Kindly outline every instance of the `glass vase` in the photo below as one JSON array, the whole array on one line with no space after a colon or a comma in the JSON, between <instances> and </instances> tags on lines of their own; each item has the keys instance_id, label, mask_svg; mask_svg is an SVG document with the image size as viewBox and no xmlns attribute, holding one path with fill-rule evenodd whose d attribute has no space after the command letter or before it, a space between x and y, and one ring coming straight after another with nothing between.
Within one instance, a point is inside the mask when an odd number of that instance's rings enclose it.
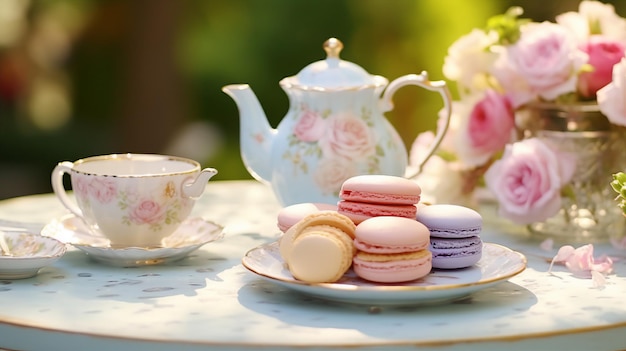
<instances>
[{"instance_id":1,"label":"glass vase","mask_svg":"<svg viewBox=\"0 0 626 351\"><path fill-rule=\"evenodd\" d=\"M570 182L562 190L562 206L558 214L542 222L529 224L528 229L533 235L569 244L605 242L623 235L625 224L625 219L615 200L615 193L610 186L613 173L624 170L626 150L626 135L624 128L613 125L599 110L598 105L594 103L579 104L536 104L528 107L524 119L519 123L523 128L526 136L533 136L541 139L556 147L559 151L574 155L576 162L576 169Z\"/></svg>"}]
</instances>

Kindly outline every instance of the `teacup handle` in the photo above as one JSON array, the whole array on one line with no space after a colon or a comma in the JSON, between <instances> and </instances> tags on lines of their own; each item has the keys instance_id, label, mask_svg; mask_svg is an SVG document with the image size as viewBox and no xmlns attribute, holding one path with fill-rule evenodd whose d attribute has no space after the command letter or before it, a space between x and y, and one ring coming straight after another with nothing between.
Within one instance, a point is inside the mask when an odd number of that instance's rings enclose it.
<instances>
[{"instance_id":1,"label":"teacup handle","mask_svg":"<svg viewBox=\"0 0 626 351\"><path fill-rule=\"evenodd\" d=\"M66 190L63 184L63 177L65 173L70 174L73 168L73 163L68 161L64 161L59 163L54 169L51 175L51 181L53 190L56 196L67 209L78 217L82 218L83 216L82 212L79 208L74 201L72 201L68 195Z\"/></svg>"},{"instance_id":2,"label":"teacup handle","mask_svg":"<svg viewBox=\"0 0 626 351\"><path fill-rule=\"evenodd\" d=\"M437 133L424 159L417 165L417 169L411 173L407 172L404 177L412 178L421 173L423 166L434 153L439 146L448 129L451 115L451 96L445 81L430 81L428 77L428 73L424 71L420 75L412 74L402 76L392 81L387 87L381 99L381 108L382 112L387 112L393 109L393 103L392 98L396 91L401 88L408 85L416 85L432 91L440 92L444 105L444 114L438 118L443 118L443 124L438 123Z\"/></svg>"}]
</instances>

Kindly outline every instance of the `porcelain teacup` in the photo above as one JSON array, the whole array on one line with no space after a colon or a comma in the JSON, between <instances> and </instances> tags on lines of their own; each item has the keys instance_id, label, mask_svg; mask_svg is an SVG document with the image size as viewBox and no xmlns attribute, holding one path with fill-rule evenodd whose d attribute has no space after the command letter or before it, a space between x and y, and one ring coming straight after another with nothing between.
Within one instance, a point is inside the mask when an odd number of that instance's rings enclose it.
<instances>
[{"instance_id":1,"label":"porcelain teacup","mask_svg":"<svg viewBox=\"0 0 626 351\"><path fill-rule=\"evenodd\" d=\"M85 158L72 162L67 161L61 162L54 168L51 177L53 191L62 204L75 215L83 220L95 234L101 235L109 239L112 247L161 247L161 240L174 232L189 215L198 197L203 193L207 181L218 172L213 168L202 169L199 163L193 160L179 157L151 154L113 154ZM63 182L64 174L69 174L74 195L76 201L72 201L65 188Z\"/></svg>"}]
</instances>

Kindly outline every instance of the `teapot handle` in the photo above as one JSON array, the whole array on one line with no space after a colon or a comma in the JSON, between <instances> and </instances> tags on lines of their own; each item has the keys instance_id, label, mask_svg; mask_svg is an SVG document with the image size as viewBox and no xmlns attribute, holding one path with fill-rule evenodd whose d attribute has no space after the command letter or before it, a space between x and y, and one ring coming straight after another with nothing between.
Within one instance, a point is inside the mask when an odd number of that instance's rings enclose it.
<instances>
[{"instance_id":1,"label":"teapot handle","mask_svg":"<svg viewBox=\"0 0 626 351\"><path fill-rule=\"evenodd\" d=\"M416 85L432 91L438 91L442 98L444 105L444 114L438 118L443 118L443 124L438 123L437 133L425 157L417 166L416 170L406 174L405 177L412 178L421 173L423 167L430 157L435 153L447 131L449 125L451 114L451 96L445 81L430 81L427 72L424 71L420 74L410 74L402 76L392 81L387 87L380 101L381 105L380 107L382 112L387 112L393 109L393 105L392 98L396 91L401 88L408 85Z\"/></svg>"}]
</instances>

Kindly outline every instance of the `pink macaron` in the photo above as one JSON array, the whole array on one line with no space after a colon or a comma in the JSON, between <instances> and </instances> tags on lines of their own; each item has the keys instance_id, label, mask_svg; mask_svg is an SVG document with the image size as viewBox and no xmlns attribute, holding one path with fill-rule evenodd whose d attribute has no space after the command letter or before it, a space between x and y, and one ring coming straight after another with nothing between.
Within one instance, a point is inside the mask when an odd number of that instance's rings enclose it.
<instances>
[{"instance_id":1,"label":"pink macaron","mask_svg":"<svg viewBox=\"0 0 626 351\"><path fill-rule=\"evenodd\" d=\"M358 224L369 218L381 216L386 216L403 217L409 219L414 219L416 214L417 208L413 205L386 205L362 202L340 201L338 204L338 212L350 218L356 224Z\"/></svg>"},{"instance_id":2,"label":"pink macaron","mask_svg":"<svg viewBox=\"0 0 626 351\"><path fill-rule=\"evenodd\" d=\"M477 263L482 256L483 243L480 237L483 222L482 217L478 212L469 208L456 205L441 204L421 207L415 218L428 228L431 236L429 249L433 256L432 261L433 268L448 269L455 269L468 267Z\"/></svg>"},{"instance_id":3,"label":"pink macaron","mask_svg":"<svg viewBox=\"0 0 626 351\"><path fill-rule=\"evenodd\" d=\"M307 216L316 212L329 210L333 211L337 211L337 205L333 204L317 203L299 203L282 208L277 215L277 225L280 231L284 233L291 227Z\"/></svg>"},{"instance_id":4,"label":"pink macaron","mask_svg":"<svg viewBox=\"0 0 626 351\"><path fill-rule=\"evenodd\" d=\"M421 189L417 183L402 177L383 175L362 175L348 178L342 185L340 192L340 196L342 200L357 202L397 205L413 205L419 202L421 193Z\"/></svg>"},{"instance_id":5,"label":"pink macaron","mask_svg":"<svg viewBox=\"0 0 626 351\"><path fill-rule=\"evenodd\" d=\"M353 259L353 270L360 277L366 280L382 283L392 283L409 281L421 278L427 275L432 267L432 255L428 249L430 240L429 231L424 225L412 219L398 217L380 216L365 220L356 227L354 244L358 252Z\"/></svg>"},{"instance_id":6,"label":"pink macaron","mask_svg":"<svg viewBox=\"0 0 626 351\"><path fill-rule=\"evenodd\" d=\"M363 175L350 178L343 183L340 193L341 200L338 204L338 212L347 216L353 220L356 224L360 223L366 219L379 216L393 216L414 219L417 209L415 205L420 201L421 189L418 184L410 180L400 177L381 175Z\"/></svg>"}]
</instances>

